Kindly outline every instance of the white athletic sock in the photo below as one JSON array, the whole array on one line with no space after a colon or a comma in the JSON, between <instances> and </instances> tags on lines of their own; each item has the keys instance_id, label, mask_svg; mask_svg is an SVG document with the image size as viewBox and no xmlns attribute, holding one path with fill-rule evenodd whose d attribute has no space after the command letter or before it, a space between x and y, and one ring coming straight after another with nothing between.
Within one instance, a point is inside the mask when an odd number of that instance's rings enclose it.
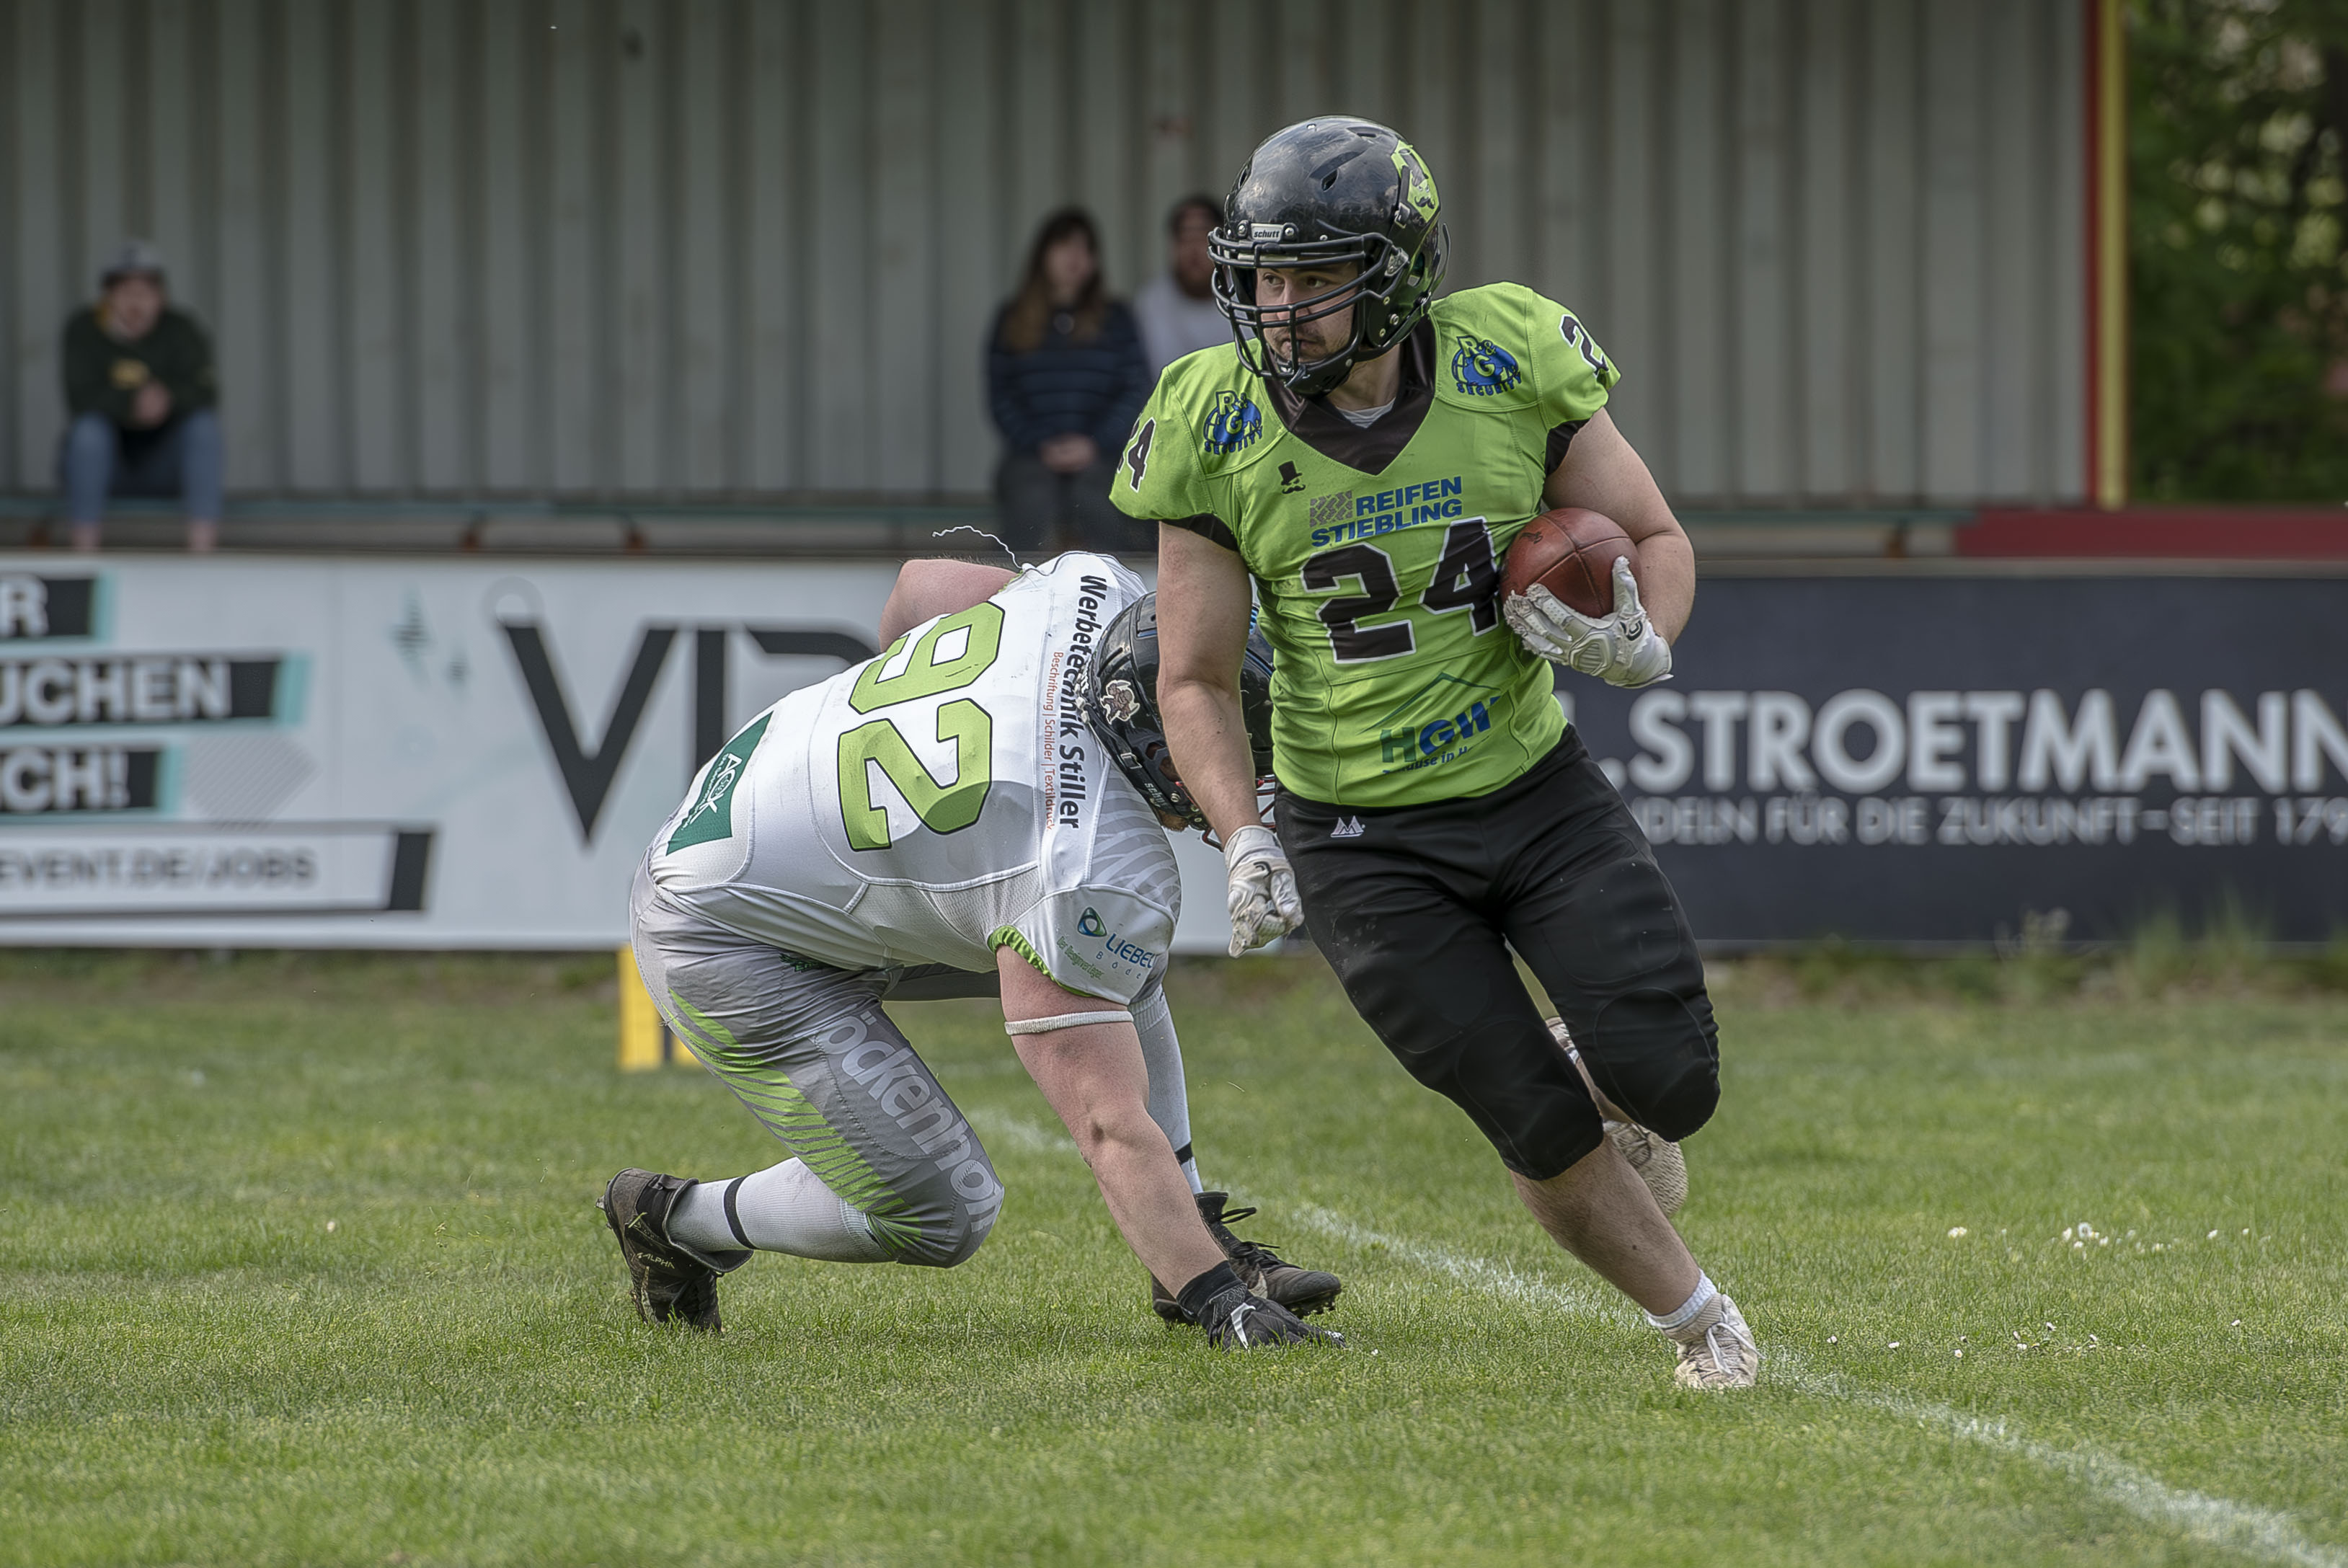
<instances>
[{"instance_id":1,"label":"white athletic sock","mask_svg":"<svg viewBox=\"0 0 2348 1568\"><path fill-rule=\"evenodd\" d=\"M1192 1152L1183 1064L1169 1006L1160 986L1152 985L1131 1007L1148 1075L1148 1108L1150 1115L1169 1140L1194 1195L1205 1191Z\"/></svg>"},{"instance_id":2,"label":"white athletic sock","mask_svg":"<svg viewBox=\"0 0 2348 1568\"><path fill-rule=\"evenodd\" d=\"M1668 1336L1682 1328L1699 1315L1720 1293L1707 1275L1700 1274L1699 1282L1688 1300L1671 1314L1660 1317L1652 1314L1643 1314L1648 1325Z\"/></svg>"},{"instance_id":3,"label":"white athletic sock","mask_svg":"<svg viewBox=\"0 0 2348 1568\"><path fill-rule=\"evenodd\" d=\"M862 1213L839 1198L800 1161L794 1157L767 1170L729 1181L703 1181L685 1193L669 1214L668 1231L673 1240L706 1251L730 1251L748 1247L831 1262L886 1262L889 1254L873 1237Z\"/></svg>"}]
</instances>

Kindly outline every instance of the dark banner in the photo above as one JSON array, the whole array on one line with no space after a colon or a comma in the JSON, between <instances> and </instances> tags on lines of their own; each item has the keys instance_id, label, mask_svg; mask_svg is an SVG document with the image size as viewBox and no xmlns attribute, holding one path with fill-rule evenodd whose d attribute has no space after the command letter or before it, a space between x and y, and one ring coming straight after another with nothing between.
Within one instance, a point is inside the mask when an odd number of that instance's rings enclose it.
<instances>
[{"instance_id":1,"label":"dark banner","mask_svg":"<svg viewBox=\"0 0 2348 1568\"><path fill-rule=\"evenodd\" d=\"M2033 929L2078 941L2126 937L2150 918L2172 914L2192 929L2231 906L2280 939L2315 943L2348 928L2348 582L2337 579L1857 577L1705 579L1670 683L1632 694L1567 675L1560 692L1677 885L1700 940L1735 944L1844 936L1859 942L1979 944Z\"/></svg>"}]
</instances>

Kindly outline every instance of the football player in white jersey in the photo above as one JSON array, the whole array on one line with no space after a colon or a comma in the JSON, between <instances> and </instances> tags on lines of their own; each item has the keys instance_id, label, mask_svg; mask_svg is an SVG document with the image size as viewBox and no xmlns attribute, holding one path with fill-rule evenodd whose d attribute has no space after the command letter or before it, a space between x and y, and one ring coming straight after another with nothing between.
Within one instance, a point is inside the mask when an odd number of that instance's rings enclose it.
<instances>
[{"instance_id":1,"label":"football player in white jersey","mask_svg":"<svg viewBox=\"0 0 2348 1568\"><path fill-rule=\"evenodd\" d=\"M954 1266L976 1252L997 1216L1004 1191L979 1138L880 1005L884 1000L998 993L1015 1051L1090 1164L1117 1225L1152 1275L1160 1315L1198 1325L1227 1348L1338 1338L1300 1319L1332 1304L1341 1283L1231 1234L1224 1194L1202 1192L1190 1150L1179 1051L1162 986L1180 893L1167 828L1204 823L1167 764L1156 717L1154 608L1139 580L1108 556L1072 553L1020 573L935 560L905 566L882 616L883 654L824 683L791 693L745 727L711 759L651 846L631 894L634 956L669 1026L792 1152L779 1165L732 1179L697 1181L632 1168L613 1178L600 1204L620 1244L642 1315L717 1331L716 1278L762 1250L834 1261ZM1270 650L1258 648L1251 690L1268 757Z\"/></svg>"}]
</instances>

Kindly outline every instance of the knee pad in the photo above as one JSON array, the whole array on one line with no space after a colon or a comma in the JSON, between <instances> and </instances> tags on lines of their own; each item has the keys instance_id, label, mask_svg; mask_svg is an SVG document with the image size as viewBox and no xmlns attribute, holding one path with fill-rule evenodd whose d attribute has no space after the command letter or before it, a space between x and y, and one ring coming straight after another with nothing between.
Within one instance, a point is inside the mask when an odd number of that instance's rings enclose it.
<instances>
[{"instance_id":1,"label":"knee pad","mask_svg":"<svg viewBox=\"0 0 2348 1568\"><path fill-rule=\"evenodd\" d=\"M900 1191L906 1208L897 1225L911 1233L880 1237L896 1262L914 1266L952 1268L970 1259L986 1240L1000 1212L1004 1191L985 1152L965 1126L955 1138L933 1150L936 1156L931 1173L910 1191Z\"/></svg>"},{"instance_id":2,"label":"knee pad","mask_svg":"<svg viewBox=\"0 0 2348 1568\"><path fill-rule=\"evenodd\" d=\"M957 1266L974 1255L990 1233L996 1214L991 1211L979 1215L969 1215L958 1206L940 1223L922 1227L911 1241L891 1248L894 1262L911 1266L948 1269Z\"/></svg>"},{"instance_id":3,"label":"knee pad","mask_svg":"<svg viewBox=\"0 0 2348 1568\"><path fill-rule=\"evenodd\" d=\"M951 1261L943 1266L955 1266L974 1255L989 1235L1000 1209L992 1209L981 1215L969 1217L958 1229L960 1233L951 1253Z\"/></svg>"},{"instance_id":4,"label":"knee pad","mask_svg":"<svg viewBox=\"0 0 2348 1568\"><path fill-rule=\"evenodd\" d=\"M1487 1138L1507 1169L1533 1181L1547 1181L1586 1157L1602 1142L1601 1117L1574 1069L1550 1038L1547 1028L1536 1020L1526 1029L1519 1020L1459 1037L1449 1051L1403 1061L1416 1079L1458 1105Z\"/></svg>"},{"instance_id":5,"label":"knee pad","mask_svg":"<svg viewBox=\"0 0 2348 1568\"><path fill-rule=\"evenodd\" d=\"M1550 1180L1579 1162L1604 1143L1601 1118L1577 1084L1573 1092L1552 1092L1538 1104L1526 1106L1512 1120L1508 1145L1492 1139L1506 1168L1534 1181Z\"/></svg>"},{"instance_id":6,"label":"knee pad","mask_svg":"<svg viewBox=\"0 0 2348 1568\"><path fill-rule=\"evenodd\" d=\"M953 1267L973 1256L987 1238L999 1214L1003 1188L982 1151L975 1151L975 1160L962 1165L948 1178L955 1219L942 1240L941 1261L934 1266Z\"/></svg>"},{"instance_id":7,"label":"knee pad","mask_svg":"<svg viewBox=\"0 0 2348 1568\"><path fill-rule=\"evenodd\" d=\"M1578 1038L1585 1063L1603 1093L1651 1130L1674 1143L1694 1133L1708 1120L1719 1100L1716 1031L1706 1005L1700 1014L1678 995L1660 990L1637 990L1617 997L1601 1006L1587 1040Z\"/></svg>"}]
</instances>

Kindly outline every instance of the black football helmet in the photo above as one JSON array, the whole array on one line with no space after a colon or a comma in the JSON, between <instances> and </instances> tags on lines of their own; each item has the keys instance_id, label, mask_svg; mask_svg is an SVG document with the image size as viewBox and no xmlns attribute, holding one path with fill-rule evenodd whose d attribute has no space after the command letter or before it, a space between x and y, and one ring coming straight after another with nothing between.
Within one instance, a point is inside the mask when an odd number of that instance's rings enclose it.
<instances>
[{"instance_id":1,"label":"black football helmet","mask_svg":"<svg viewBox=\"0 0 2348 1568\"><path fill-rule=\"evenodd\" d=\"M1425 315L1445 274L1448 244L1435 183L1421 155L1392 129L1366 120L1336 117L1303 121L1277 132L1256 150L1228 196L1223 222L1210 237L1215 301L1232 323L1242 361L1260 377L1276 379L1299 396L1316 397L1343 382L1357 361L1380 356L1401 341ZM1284 356L1262 337L1265 312L1257 303L1257 269L1306 266L1353 270L1349 282L1271 313L1279 326L1353 311L1351 334L1341 353L1305 361L1293 337Z\"/></svg>"},{"instance_id":2,"label":"black football helmet","mask_svg":"<svg viewBox=\"0 0 2348 1568\"><path fill-rule=\"evenodd\" d=\"M1151 592L1126 607L1110 624L1086 669L1081 696L1084 716L1117 766L1157 811L1182 818L1193 829L1207 830L1208 820L1171 769L1156 690L1159 662L1155 594ZM1262 631L1251 624L1241 673L1241 707L1258 779L1268 777L1272 771L1272 649Z\"/></svg>"}]
</instances>

